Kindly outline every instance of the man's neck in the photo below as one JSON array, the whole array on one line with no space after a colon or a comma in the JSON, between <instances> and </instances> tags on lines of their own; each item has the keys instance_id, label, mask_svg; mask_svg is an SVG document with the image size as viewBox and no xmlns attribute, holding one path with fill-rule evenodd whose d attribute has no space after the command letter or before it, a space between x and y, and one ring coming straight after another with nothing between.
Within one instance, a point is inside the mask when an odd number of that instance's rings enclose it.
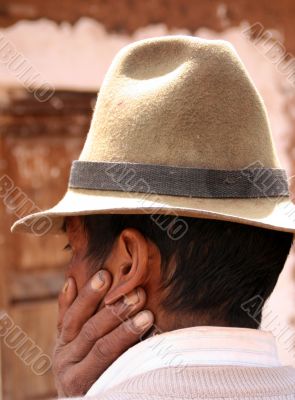
<instances>
[{"instance_id":1,"label":"man's neck","mask_svg":"<svg viewBox=\"0 0 295 400\"><path fill-rule=\"evenodd\" d=\"M159 312L155 313L155 323L150 331L148 336L151 336L152 331L154 333L152 334L168 332L186 328L207 326L218 327L229 327L228 322L221 318L213 318L209 315L204 313L182 313L178 312L172 313L162 310Z\"/></svg>"}]
</instances>

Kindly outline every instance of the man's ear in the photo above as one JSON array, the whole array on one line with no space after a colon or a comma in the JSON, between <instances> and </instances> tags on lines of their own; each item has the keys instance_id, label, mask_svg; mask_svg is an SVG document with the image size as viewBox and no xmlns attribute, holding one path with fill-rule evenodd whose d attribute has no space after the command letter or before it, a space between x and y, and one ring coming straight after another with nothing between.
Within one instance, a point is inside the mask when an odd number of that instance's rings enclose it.
<instances>
[{"instance_id":1,"label":"man's ear","mask_svg":"<svg viewBox=\"0 0 295 400\"><path fill-rule=\"evenodd\" d=\"M104 300L105 304L111 304L145 282L148 274L149 246L147 239L137 230L132 228L125 228L120 234L116 241L106 262L105 266L111 273L113 277L113 283L111 288Z\"/></svg>"}]
</instances>

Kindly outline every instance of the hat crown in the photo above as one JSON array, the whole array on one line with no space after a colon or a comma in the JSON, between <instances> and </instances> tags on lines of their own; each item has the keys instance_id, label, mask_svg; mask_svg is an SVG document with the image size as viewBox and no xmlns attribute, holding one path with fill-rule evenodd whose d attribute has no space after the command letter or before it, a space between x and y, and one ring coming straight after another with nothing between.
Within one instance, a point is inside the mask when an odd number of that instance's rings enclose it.
<instances>
[{"instance_id":1,"label":"hat crown","mask_svg":"<svg viewBox=\"0 0 295 400\"><path fill-rule=\"evenodd\" d=\"M265 167L276 168L280 167L274 149L269 124L264 105L253 83L233 47L227 42L219 40L207 40L186 36L169 36L136 42L122 49L115 58L105 78L98 97L89 133L80 157L80 161L106 161L156 164L232 170L244 168L258 161Z\"/></svg>"}]
</instances>

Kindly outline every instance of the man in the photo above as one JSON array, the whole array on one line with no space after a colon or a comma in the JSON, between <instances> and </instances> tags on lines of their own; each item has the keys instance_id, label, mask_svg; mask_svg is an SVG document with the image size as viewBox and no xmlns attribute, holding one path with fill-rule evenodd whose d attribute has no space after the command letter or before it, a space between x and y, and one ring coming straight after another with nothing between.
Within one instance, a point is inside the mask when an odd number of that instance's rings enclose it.
<instances>
[{"instance_id":1,"label":"man","mask_svg":"<svg viewBox=\"0 0 295 400\"><path fill-rule=\"evenodd\" d=\"M270 333L259 330L262 307L272 291L289 253L295 228L285 172L281 169L273 145L268 121L262 101L232 46L224 41L209 41L187 36L171 36L137 42L120 51L111 66L102 85L88 136L79 160L73 163L68 190L63 199L53 209L26 217L14 225L13 230L30 232L40 219L50 221L51 232L66 231L72 256L67 275L67 281L60 297L59 332L55 355L55 372L59 395L72 396L86 394L102 399L185 399L190 398L284 400L295 399L295 372L293 368L281 366L277 356L274 339Z\"/></svg>"}]
</instances>

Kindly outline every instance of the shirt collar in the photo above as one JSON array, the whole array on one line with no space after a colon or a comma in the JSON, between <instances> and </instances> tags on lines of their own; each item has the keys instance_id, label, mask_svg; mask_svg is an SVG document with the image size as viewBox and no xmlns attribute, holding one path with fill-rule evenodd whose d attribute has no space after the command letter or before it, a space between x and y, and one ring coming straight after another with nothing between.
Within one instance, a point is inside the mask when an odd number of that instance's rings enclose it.
<instances>
[{"instance_id":1,"label":"shirt collar","mask_svg":"<svg viewBox=\"0 0 295 400\"><path fill-rule=\"evenodd\" d=\"M232 365L258 367L273 367L280 366L274 336L269 332L254 329L240 328L215 327L210 326L206 327L191 327L168 332L153 336L139 343L128 350L111 365L92 386L86 395L94 395L101 394L107 389L137 375L159 368L172 367L182 367L194 365L198 366L211 365Z\"/></svg>"}]
</instances>

